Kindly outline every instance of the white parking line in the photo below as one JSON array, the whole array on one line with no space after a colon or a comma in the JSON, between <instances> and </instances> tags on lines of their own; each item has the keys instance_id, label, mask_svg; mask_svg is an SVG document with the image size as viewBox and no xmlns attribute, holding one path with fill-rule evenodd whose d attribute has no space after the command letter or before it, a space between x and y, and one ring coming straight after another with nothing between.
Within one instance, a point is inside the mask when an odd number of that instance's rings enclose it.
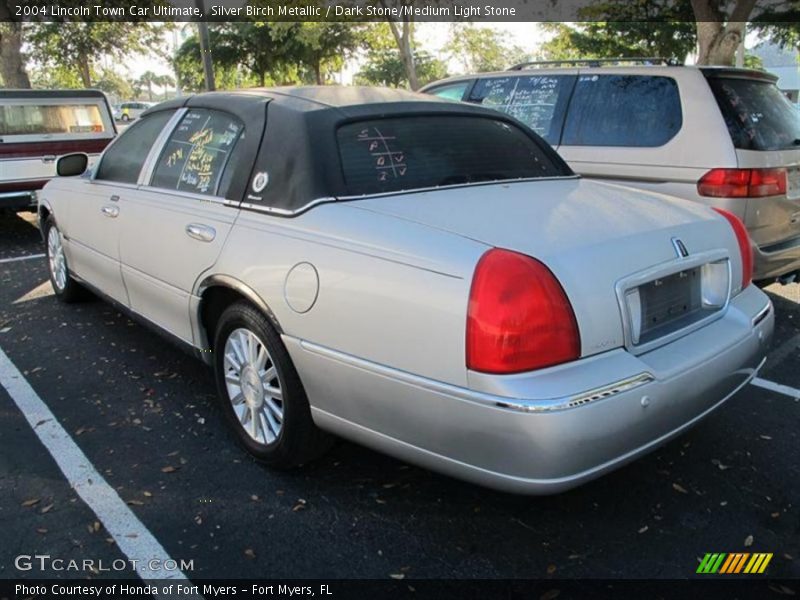
<instances>
[{"instance_id":1,"label":"white parking line","mask_svg":"<svg viewBox=\"0 0 800 600\"><path fill-rule=\"evenodd\" d=\"M800 399L800 390L792 387L780 384L767 380L756 377L751 382L752 385L780 394L796 399Z\"/></svg>"},{"instance_id":2,"label":"white parking line","mask_svg":"<svg viewBox=\"0 0 800 600\"><path fill-rule=\"evenodd\" d=\"M39 253L41 254L28 255L17 257L2 259L0 259L0 264L4 263L8 263L28 260L35 259L44 258L46 255L43 253Z\"/></svg>"},{"instance_id":3,"label":"white parking line","mask_svg":"<svg viewBox=\"0 0 800 600\"><path fill-rule=\"evenodd\" d=\"M136 559L137 575L144 581L169 579L176 580L188 580L181 570L168 570L161 568L165 564L171 567L172 560L163 547L99 473L69 435L58 422L56 418L4 352L0 348L0 383L14 401L40 440L47 449L72 487L97 516L123 553L132 561Z\"/></svg>"}]
</instances>

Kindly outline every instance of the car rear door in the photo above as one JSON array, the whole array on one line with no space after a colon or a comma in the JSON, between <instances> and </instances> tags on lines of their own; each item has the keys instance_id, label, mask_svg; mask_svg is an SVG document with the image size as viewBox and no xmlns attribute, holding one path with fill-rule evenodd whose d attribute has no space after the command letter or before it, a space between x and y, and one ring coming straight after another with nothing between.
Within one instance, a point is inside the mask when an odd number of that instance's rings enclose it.
<instances>
[{"instance_id":1,"label":"car rear door","mask_svg":"<svg viewBox=\"0 0 800 600\"><path fill-rule=\"evenodd\" d=\"M169 120L174 115L174 111L159 111L138 122L117 138L104 153L91 178L81 180L84 184L74 186L60 204L65 208L63 212L59 210L56 216L67 239L68 256L71 267L81 278L115 300L127 305L128 298L121 276L119 258L119 241L122 229L127 226L126 204L136 193L139 178L149 152Z\"/></svg>"},{"instance_id":2,"label":"car rear door","mask_svg":"<svg viewBox=\"0 0 800 600\"><path fill-rule=\"evenodd\" d=\"M242 189L236 168L242 167L244 156L256 154L247 143L259 144L264 120L246 123L226 111L204 108L181 109L180 119L156 156L152 157L145 183L125 205L126 222L119 239L123 279L127 288L133 310L185 342L192 343L192 331L189 316L190 296L199 277L214 264L237 216Z\"/></svg>"}]
</instances>

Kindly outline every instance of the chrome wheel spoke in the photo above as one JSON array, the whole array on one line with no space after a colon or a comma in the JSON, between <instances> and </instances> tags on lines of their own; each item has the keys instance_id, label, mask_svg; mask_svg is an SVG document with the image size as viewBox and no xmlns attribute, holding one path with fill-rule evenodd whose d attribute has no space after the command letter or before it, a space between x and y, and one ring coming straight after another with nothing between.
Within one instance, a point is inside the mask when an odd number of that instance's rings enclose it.
<instances>
[{"instance_id":1,"label":"chrome wheel spoke","mask_svg":"<svg viewBox=\"0 0 800 600\"><path fill-rule=\"evenodd\" d=\"M267 384L264 385L264 390L269 397L282 402L282 390L276 387L271 386Z\"/></svg>"},{"instance_id":2,"label":"chrome wheel spoke","mask_svg":"<svg viewBox=\"0 0 800 600\"><path fill-rule=\"evenodd\" d=\"M251 417L250 416L251 430L251 435L256 441L260 441L261 433L261 416L260 411L256 411L255 409L250 409Z\"/></svg>"},{"instance_id":3,"label":"chrome wheel spoke","mask_svg":"<svg viewBox=\"0 0 800 600\"><path fill-rule=\"evenodd\" d=\"M255 362L256 369L260 372L264 371L266 367L268 356L265 347L261 345L258 352Z\"/></svg>"},{"instance_id":4,"label":"chrome wheel spoke","mask_svg":"<svg viewBox=\"0 0 800 600\"><path fill-rule=\"evenodd\" d=\"M268 419L268 414L263 408L259 415L259 419L261 420L261 426L265 436L266 443L270 443L277 439L277 434L275 430L272 426Z\"/></svg>"},{"instance_id":5,"label":"chrome wheel spoke","mask_svg":"<svg viewBox=\"0 0 800 600\"><path fill-rule=\"evenodd\" d=\"M270 398L265 398L265 406L269 409L267 413L271 413L271 416L282 422L283 418L283 413L282 408L277 405L274 400Z\"/></svg>"}]
</instances>

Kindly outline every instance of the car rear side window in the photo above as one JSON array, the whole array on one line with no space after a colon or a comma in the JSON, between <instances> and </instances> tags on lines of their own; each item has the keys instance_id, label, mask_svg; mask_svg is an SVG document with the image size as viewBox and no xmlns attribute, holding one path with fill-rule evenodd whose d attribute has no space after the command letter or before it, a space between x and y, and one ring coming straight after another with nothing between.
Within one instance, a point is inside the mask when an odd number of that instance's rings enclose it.
<instances>
[{"instance_id":1,"label":"car rear side window","mask_svg":"<svg viewBox=\"0 0 800 600\"><path fill-rule=\"evenodd\" d=\"M234 117L218 110L191 109L184 117L170 136L157 162L151 185L156 187L210 195L224 196L227 190L222 189L223 175L239 140L243 135L244 128L242 123Z\"/></svg>"},{"instance_id":2,"label":"car rear side window","mask_svg":"<svg viewBox=\"0 0 800 600\"><path fill-rule=\"evenodd\" d=\"M506 113L518 119L530 127L550 144L558 145L563 123L564 108L575 79L573 75L537 75L533 76L510 76L479 79L470 93L468 101Z\"/></svg>"},{"instance_id":3,"label":"car rear side window","mask_svg":"<svg viewBox=\"0 0 800 600\"><path fill-rule=\"evenodd\" d=\"M800 144L800 117L796 108L772 82L763 80L728 77L709 77L708 82L720 108L735 148L740 149L764 151L797 148Z\"/></svg>"},{"instance_id":4,"label":"car rear side window","mask_svg":"<svg viewBox=\"0 0 800 600\"><path fill-rule=\"evenodd\" d=\"M95 178L99 180L105 180L123 183L135 184L138 179L141 169L155 141L169 120L174 115L174 111L161 111L152 114L138 121L124 132L120 136L114 143L109 146L102 158Z\"/></svg>"},{"instance_id":5,"label":"car rear side window","mask_svg":"<svg viewBox=\"0 0 800 600\"><path fill-rule=\"evenodd\" d=\"M441 98L457 101L462 101L464 94L471 83L471 81L464 81L457 83L441 86L434 89L429 92L431 94Z\"/></svg>"},{"instance_id":6,"label":"car rear side window","mask_svg":"<svg viewBox=\"0 0 800 600\"><path fill-rule=\"evenodd\" d=\"M100 105L93 103L45 104L23 103L15 104L2 103L0 107L0 136L31 135L45 135L78 134L83 135L102 134L107 131L102 115Z\"/></svg>"},{"instance_id":7,"label":"car rear side window","mask_svg":"<svg viewBox=\"0 0 800 600\"><path fill-rule=\"evenodd\" d=\"M619 75L600 75L584 74L579 77L568 110L561 145L597 146L657 147L665 144L675 136L682 126L682 112L678 88L674 78L657 76Z\"/></svg>"},{"instance_id":8,"label":"car rear side window","mask_svg":"<svg viewBox=\"0 0 800 600\"><path fill-rule=\"evenodd\" d=\"M350 195L372 194L480 182L571 175L569 169L550 148L511 123L486 117L448 115L444 116L416 116L355 122L338 127L337 137L346 185Z\"/></svg>"}]
</instances>

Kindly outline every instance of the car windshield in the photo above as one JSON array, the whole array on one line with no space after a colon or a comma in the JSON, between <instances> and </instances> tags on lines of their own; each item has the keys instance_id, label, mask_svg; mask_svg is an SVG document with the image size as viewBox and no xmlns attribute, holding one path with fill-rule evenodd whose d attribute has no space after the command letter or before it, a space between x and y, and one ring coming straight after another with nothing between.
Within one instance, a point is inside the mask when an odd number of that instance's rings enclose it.
<instances>
[{"instance_id":1,"label":"car windshield","mask_svg":"<svg viewBox=\"0 0 800 600\"><path fill-rule=\"evenodd\" d=\"M545 143L508 122L485 117L448 116L419 116L361 121L340 126L337 133L342 166L349 195L361 195L482 182L564 176L571 175L571 171Z\"/></svg>"},{"instance_id":2,"label":"car windshield","mask_svg":"<svg viewBox=\"0 0 800 600\"><path fill-rule=\"evenodd\" d=\"M800 147L800 115L792 104L774 83L765 80L730 77L710 77L708 81L721 110L734 145L737 149L754 150L780 150Z\"/></svg>"}]
</instances>

